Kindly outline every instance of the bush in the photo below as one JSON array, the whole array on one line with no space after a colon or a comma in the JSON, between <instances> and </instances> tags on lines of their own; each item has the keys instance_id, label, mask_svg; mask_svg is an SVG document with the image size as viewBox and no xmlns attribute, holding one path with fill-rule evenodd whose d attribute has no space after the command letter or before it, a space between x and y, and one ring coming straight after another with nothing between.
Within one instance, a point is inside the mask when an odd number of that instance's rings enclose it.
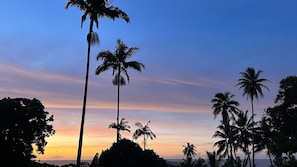
<instances>
[{"instance_id":1,"label":"bush","mask_svg":"<svg viewBox=\"0 0 297 167\"><path fill-rule=\"evenodd\" d=\"M102 152L99 158L99 162L98 167L140 167L138 166L147 167L167 167L166 161L162 158L161 158L152 150L147 150L143 151L140 146L132 141L125 139L121 139L118 143L114 143L111 147L111 148L106 150Z\"/></svg>"}]
</instances>

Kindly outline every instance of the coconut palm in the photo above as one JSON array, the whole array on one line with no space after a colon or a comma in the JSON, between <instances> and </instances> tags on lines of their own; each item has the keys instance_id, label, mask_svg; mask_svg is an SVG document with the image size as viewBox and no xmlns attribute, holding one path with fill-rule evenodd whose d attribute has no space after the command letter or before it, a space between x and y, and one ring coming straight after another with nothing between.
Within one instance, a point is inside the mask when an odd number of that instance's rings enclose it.
<instances>
[{"instance_id":1,"label":"coconut palm","mask_svg":"<svg viewBox=\"0 0 297 167\"><path fill-rule=\"evenodd\" d=\"M226 155L228 159L233 160L234 158L233 154L236 146L236 140L238 137L238 129L233 126L234 125L229 125L229 121L228 120L228 125L222 122L222 124L217 127L219 129L214 133L213 137L216 137L222 139L214 143L215 144L213 145L218 147L217 153L218 155L222 155L222 157L226 157Z\"/></svg>"},{"instance_id":2,"label":"coconut palm","mask_svg":"<svg viewBox=\"0 0 297 167\"><path fill-rule=\"evenodd\" d=\"M235 96L234 95L228 92L224 92L226 93L219 93L215 94L215 98L214 98L210 101L214 104L212 106L214 117L216 118L217 115L221 113L223 119L223 123L226 125L228 125L228 122L230 118L229 114L231 114L231 117L234 118L234 113L235 115L238 111L237 105L238 107L239 105L240 104L236 101L231 99Z\"/></svg>"},{"instance_id":3,"label":"coconut palm","mask_svg":"<svg viewBox=\"0 0 297 167\"><path fill-rule=\"evenodd\" d=\"M247 164L247 160L250 160L250 152L249 147L251 144L251 142L252 128L254 124L252 121L252 115L249 119L247 112L248 114L248 111L242 112L244 111L241 111L236 115L237 117L235 121L235 125L239 132L239 134L237 140L237 147L241 149L245 154L246 157L245 158L243 163L246 164ZM251 162L248 163L251 165Z\"/></svg>"},{"instance_id":4,"label":"coconut palm","mask_svg":"<svg viewBox=\"0 0 297 167\"><path fill-rule=\"evenodd\" d=\"M88 84L90 59L91 45L99 42L99 38L97 34L98 33L93 32L93 27L94 21L98 29L99 24L98 20L100 17L104 17L113 19L118 18L124 19L126 22L130 22L128 15L124 12L118 8L110 5L111 1L112 0L67 0L67 2L65 8L67 9L71 6L75 6L79 8L79 9L83 11L83 14L81 18L81 27L82 27L85 20L89 17L90 21L89 29L87 37L88 48L87 51L87 56L86 73L85 80L84 95L83 99L82 116L81 120L80 133L78 150L77 161L77 165L80 165L81 153L82 144L83 138L84 123L86 106L87 96Z\"/></svg>"},{"instance_id":5,"label":"coconut palm","mask_svg":"<svg viewBox=\"0 0 297 167\"><path fill-rule=\"evenodd\" d=\"M134 132L133 136L133 139L137 139L139 137L143 135L144 139L144 150L146 150L146 142L147 138L150 138L152 141L155 137L156 139L156 136L149 127L148 125L150 122L149 120L145 126L143 126L140 122L136 122L135 125L139 128Z\"/></svg>"},{"instance_id":6,"label":"coconut palm","mask_svg":"<svg viewBox=\"0 0 297 167\"><path fill-rule=\"evenodd\" d=\"M270 150L270 146L272 142L273 144L272 137L271 127L269 124L269 118L268 118L264 116L259 122L259 126L255 128L255 152L261 151L265 149L270 161L270 166L273 166L272 159L272 155Z\"/></svg>"},{"instance_id":7,"label":"coconut palm","mask_svg":"<svg viewBox=\"0 0 297 167\"><path fill-rule=\"evenodd\" d=\"M179 163L179 166L182 167L194 167L206 165L205 161L201 159L200 158L199 163L197 159L197 161L193 161L194 156L195 156L197 151L196 151L195 147L196 148L193 144L187 143L187 145L183 145L184 149L182 151L184 155L185 158L187 158L182 161L184 162ZM205 162L202 162L203 161Z\"/></svg>"},{"instance_id":8,"label":"coconut palm","mask_svg":"<svg viewBox=\"0 0 297 167\"><path fill-rule=\"evenodd\" d=\"M117 124L119 124L119 106L120 90L120 86L122 86L126 84L126 82L125 78L126 76L128 82L130 81L130 77L128 74L128 69L130 68L135 70L141 72L142 70L145 66L141 63L137 61L128 61L126 60L133 56L138 49L137 47L133 47L129 48L119 39L118 38L116 49L113 53L109 51L104 51L100 52L97 56L97 60L103 60L103 63L96 68L95 74L98 75L107 70L111 68L113 71L114 78L112 82L114 84L113 85L117 86L117 115L116 120L117 118ZM118 143L119 130L118 128L117 131L117 141Z\"/></svg>"},{"instance_id":9,"label":"coconut palm","mask_svg":"<svg viewBox=\"0 0 297 167\"><path fill-rule=\"evenodd\" d=\"M118 131L126 131L130 132L130 126L128 125L128 121L125 120L125 118L122 118L120 122L118 123L120 124L115 123L111 123L109 126L109 128L112 128L117 130ZM120 133L117 133L117 140L118 142L121 138L121 137Z\"/></svg>"},{"instance_id":10,"label":"coconut palm","mask_svg":"<svg viewBox=\"0 0 297 167\"><path fill-rule=\"evenodd\" d=\"M196 148L193 144L187 143L187 145L183 145L184 148L183 151L184 156L188 159L194 159L192 158L196 155L196 151L197 152L195 148Z\"/></svg>"},{"instance_id":11,"label":"coconut palm","mask_svg":"<svg viewBox=\"0 0 297 167\"><path fill-rule=\"evenodd\" d=\"M260 70L256 72L254 68L248 67L245 72L241 72L242 78L238 79L238 84L235 86L239 86L240 89L243 89L243 96L247 96L247 99L251 98L252 113L252 117L254 114L254 99L258 99L259 96L264 97L262 89L263 88L267 89L269 92L269 88L262 83L270 80L268 80L264 78L260 78L260 75L263 71ZM255 161L254 156L255 158L254 151L254 129L253 127L252 134L252 152L253 166L255 166ZM252 122L254 122L254 118L253 116L252 118Z\"/></svg>"},{"instance_id":12,"label":"coconut palm","mask_svg":"<svg viewBox=\"0 0 297 167\"><path fill-rule=\"evenodd\" d=\"M218 167L220 166L221 158L223 158L219 155L217 155L215 151L211 152L206 151L208 152L206 152L207 154L208 159L207 157L208 161L208 163L209 167Z\"/></svg>"}]
</instances>

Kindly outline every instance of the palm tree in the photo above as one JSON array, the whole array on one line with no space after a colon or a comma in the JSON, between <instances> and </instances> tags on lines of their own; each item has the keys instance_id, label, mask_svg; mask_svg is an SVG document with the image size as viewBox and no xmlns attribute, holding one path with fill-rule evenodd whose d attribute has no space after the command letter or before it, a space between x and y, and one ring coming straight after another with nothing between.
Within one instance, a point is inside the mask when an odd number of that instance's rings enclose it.
<instances>
[{"instance_id":1,"label":"palm tree","mask_svg":"<svg viewBox=\"0 0 297 167\"><path fill-rule=\"evenodd\" d=\"M67 9L71 6L75 6L79 8L79 9L83 11L83 14L81 18L81 28L88 15L90 20L89 31L87 37L88 48L87 51L87 58L86 71L85 82L84 93L83 102L82 113L80 131L79 144L78 148L77 161L77 165L80 165L81 153L82 144L83 138L84 123L86 106L87 96L88 85L89 71L90 57L91 45L99 42L99 40L98 35L94 32L93 31L93 26L94 22L95 22L97 29L99 25L98 19L101 17L105 17L113 19L118 18L124 19L127 22L131 21L130 20L127 14L118 8L110 5L110 4L112 0L67 0L67 2L65 8Z\"/></svg>"},{"instance_id":2,"label":"palm tree","mask_svg":"<svg viewBox=\"0 0 297 167\"><path fill-rule=\"evenodd\" d=\"M269 88L262 83L268 81L270 81L264 78L259 78L261 73L264 72L260 70L256 72L254 68L248 67L245 72L241 72L242 78L238 79L238 84L235 86L239 86L240 89L243 89L243 96L247 96L247 100L249 97L251 100L252 112L252 116L254 115L254 105L253 103L255 98L258 99L259 95L262 97L264 97L262 90L263 87L269 91ZM254 157L255 159L254 150L254 129L253 127L252 134L252 152L253 162L253 166L255 166L255 162ZM252 121L253 123L254 121L254 117L252 117Z\"/></svg>"},{"instance_id":3,"label":"palm tree","mask_svg":"<svg viewBox=\"0 0 297 167\"><path fill-rule=\"evenodd\" d=\"M122 131L120 130L125 131L131 132L130 131L130 126L128 125L128 121L125 121L125 118L122 118L120 122L118 123L120 124L115 123L111 123L109 126L109 128L112 128L117 130L118 131ZM120 133L117 133L117 140L118 142L121 138L121 137Z\"/></svg>"},{"instance_id":4,"label":"palm tree","mask_svg":"<svg viewBox=\"0 0 297 167\"><path fill-rule=\"evenodd\" d=\"M184 144L183 147L184 147L183 152L184 156L188 159L192 159L196 154L196 152L197 152L195 148L197 147L192 144L188 143L187 143L186 147Z\"/></svg>"},{"instance_id":5,"label":"palm tree","mask_svg":"<svg viewBox=\"0 0 297 167\"><path fill-rule=\"evenodd\" d=\"M141 63L137 61L127 61L138 49L137 47L133 47L129 48L119 39L118 38L116 49L113 53L109 51L104 51L100 52L97 56L97 60L103 59L103 63L96 68L95 74L98 75L102 72L112 68L114 77L113 81L113 85L117 86L117 124L119 124L119 104L120 90L120 86L122 86L126 84L125 77L121 74L124 74L129 82L130 78L128 74L128 68L131 68L137 71L141 72L142 70L145 66ZM117 131L117 141L118 143L119 130L118 128Z\"/></svg>"},{"instance_id":6,"label":"palm tree","mask_svg":"<svg viewBox=\"0 0 297 167\"><path fill-rule=\"evenodd\" d=\"M247 164L247 160L250 160L250 152L249 147L251 144L252 126L253 128L254 124L252 121L252 115L249 119L247 114L248 112L249 111L242 112L244 111L240 111L237 115L237 117L235 121L236 128L238 129L239 133L237 141L237 147L238 147L244 152L246 156L243 163L246 164ZM248 163L251 165L251 162Z\"/></svg>"},{"instance_id":7,"label":"palm tree","mask_svg":"<svg viewBox=\"0 0 297 167\"><path fill-rule=\"evenodd\" d=\"M238 107L239 105L240 104L236 101L231 99L235 96L234 95L228 92L224 92L226 93L219 93L215 94L215 98L210 101L214 104L212 106L214 117L216 118L217 115L221 113L222 114L223 122L227 127L230 116L229 118L229 112L231 115L233 119L234 117L234 113L235 115L238 111L237 105Z\"/></svg>"},{"instance_id":8,"label":"palm tree","mask_svg":"<svg viewBox=\"0 0 297 167\"><path fill-rule=\"evenodd\" d=\"M193 167L205 165L205 160L203 163L202 161L204 160L200 159L198 163L198 159L195 163L195 161L192 161L194 156L195 156L197 151L196 151L195 147L196 148L193 144L187 143L187 145L183 145L184 149L182 151L184 155L184 157L185 157L187 158L182 161L184 162L179 163L179 166L182 167Z\"/></svg>"},{"instance_id":9,"label":"palm tree","mask_svg":"<svg viewBox=\"0 0 297 167\"><path fill-rule=\"evenodd\" d=\"M214 143L215 144L213 145L218 147L217 153L218 155L222 155L222 157L226 157L226 155L228 159L233 160L234 158L233 154L236 146L236 140L238 137L238 130L233 125L229 125L229 121L228 120L228 125L222 122L222 124L217 127L220 130L215 131L213 137L217 137L222 139Z\"/></svg>"},{"instance_id":10,"label":"palm tree","mask_svg":"<svg viewBox=\"0 0 297 167\"><path fill-rule=\"evenodd\" d=\"M215 151L211 152L206 151L208 152L206 152L207 154L208 159L207 157L208 161L208 163L209 167L218 167L220 166L220 162L222 157L219 155L217 155Z\"/></svg>"},{"instance_id":11,"label":"palm tree","mask_svg":"<svg viewBox=\"0 0 297 167\"><path fill-rule=\"evenodd\" d=\"M150 122L149 120L148 122L144 127L140 122L136 122L135 125L139 128L134 132L133 137L133 139L137 139L139 136L143 135L144 139L144 150L146 150L146 139L149 138L152 140L155 138L156 138L156 136L149 127L148 125Z\"/></svg>"},{"instance_id":12,"label":"palm tree","mask_svg":"<svg viewBox=\"0 0 297 167\"><path fill-rule=\"evenodd\" d=\"M272 156L270 149L270 146L272 142L273 144L272 138L271 125L269 125L269 118L268 118L264 116L259 122L259 126L255 128L255 152L261 151L265 149L266 149L268 157L269 157L270 162L270 166L273 166L272 160L271 156Z\"/></svg>"}]
</instances>

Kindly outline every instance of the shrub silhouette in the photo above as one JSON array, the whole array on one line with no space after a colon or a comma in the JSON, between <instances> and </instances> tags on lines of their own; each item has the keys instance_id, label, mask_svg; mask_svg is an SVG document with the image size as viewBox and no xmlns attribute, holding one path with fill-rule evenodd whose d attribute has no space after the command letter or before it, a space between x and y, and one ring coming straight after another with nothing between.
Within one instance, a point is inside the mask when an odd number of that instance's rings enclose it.
<instances>
[{"instance_id":1,"label":"shrub silhouette","mask_svg":"<svg viewBox=\"0 0 297 167\"><path fill-rule=\"evenodd\" d=\"M130 140L125 139L121 139L118 143L114 143L111 147L111 148L106 150L102 152L100 157L99 158L99 163L98 167L140 167L138 166L147 167L167 167L166 161L162 158L161 158L152 150L147 150L143 151L140 146L136 143Z\"/></svg>"},{"instance_id":2,"label":"shrub silhouette","mask_svg":"<svg viewBox=\"0 0 297 167\"><path fill-rule=\"evenodd\" d=\"M42 154L44 153L47 143L46 138L54 134L55 132L52 125L50 123L54 121L53 116L44 110L44 106L42 104L38 99L16 98L8 98L10 97L0 100L0 155L1 166L10 167L16 167L20 166L24 167L31 166L31 159L36 157L33 153L33 145L35 145L37 153Z\"/></svg>"}]
</instances>

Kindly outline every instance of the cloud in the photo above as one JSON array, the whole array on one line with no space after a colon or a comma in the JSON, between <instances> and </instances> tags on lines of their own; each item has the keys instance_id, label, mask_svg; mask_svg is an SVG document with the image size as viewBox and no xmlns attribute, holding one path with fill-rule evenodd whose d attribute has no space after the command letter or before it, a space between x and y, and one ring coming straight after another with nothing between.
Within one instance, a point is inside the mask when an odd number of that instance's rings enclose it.
<instances>
[{"instance_id":1,"label":"cloud","mask_svg":"<svg viewBox=\"0 0 297 167\"><path fill-rule=\"evenodd\" d=\"M82 88L84 84L84 80L73 77L63 75L39 72L35 72L28 70L4 64L0 64L0 72L3 76L0 91L4 94L18 96L16 95L30 96L47 100L43 101L47 108L80 108L81 104ZM168 92L173 88L170 88L166 93L158 95L159 99L157 101L153 98L157 95L152 93L150 90L158 89L160 87L159 83L165 83L175 87L195 86L199 87L205 85L210 85L200 83L196 84L193 82L184 82L181 80L168 79L155 81L147 78L141 79L146 81L155 83L149 85L153 86L142 92L137 92L137 88L130 86L127 91L132 90L135 95L126 97L124 92L122 96L124 101L121 105L121 109L132 110L138 110L173 111L197 112L205 110L205 109L192 104L188 105L183 103L178 103L178 101L184 101L188 97L178 98L183 94L171 96L166 94L174 94L174 92ZM106 97L110 98L116 96L115 87L111 85L107 86L93 81L91 80L89 85L90 89L90 96L88 104L88 108L112 109L114 107L115 100L107 101L102 98ZM97 100L90 97L95 97L97 91L100 92L104 87L108 89L102 91L101 98ZM142 87L140 81L136 83L138 88ZM103 79L107 80L111 78L105 79L103 75ZM109 92L114 92L114 94L110 94ZM125 91L125 86L122 90ZM132 97L134 99L129 100ZM130 92L126 94L131 94Z\"/></svg>"}]
</instances>

